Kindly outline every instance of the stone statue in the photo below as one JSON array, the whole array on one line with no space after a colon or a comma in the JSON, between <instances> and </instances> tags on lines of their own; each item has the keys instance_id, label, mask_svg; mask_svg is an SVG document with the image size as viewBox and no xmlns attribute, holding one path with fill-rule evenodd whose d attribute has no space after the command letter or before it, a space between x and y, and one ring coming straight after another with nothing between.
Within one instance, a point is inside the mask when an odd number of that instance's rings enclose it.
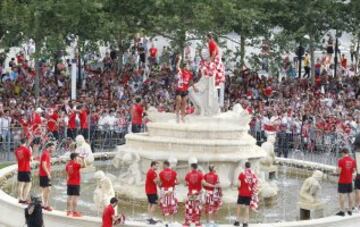
<instances>
[{"instance_id":1,"label":"stone statue","mask_svg":"<svg viewBox=\"0 0 360 227\"><path fill-rule=\"evenodd\" d=\"M138 153L134 152L123 152L125 153L120 153L115 156L112 162L112 163L115 168L120 168L120 166L122 170L118 178L120 182L121 182L128 185L139 185L143 184L142 179L142 175L140 165L140 157Z\"/></svg>"},{"instance_id":2,"label":"stone statue","mask_svg":"<svg viewBox=\"0 0 360 227\"><path fill-rule=\"evenodd\" d=\"M266 157L265 157L260 160L260 164L265 167L272 167L274 164L276 156L275 153L274 149L275 137L274 135L269 135L268 138L268 140L261 145L261 147L266 153Z\"/></svg>"},{"instance_id":3,"label":"stone statue","mask_svg":"<svg viewBox=\"0 0 360 227\"><path fill-rule=\"evenodd\" d=\"M262 198L267 199L273 198L277 195L279 190L277 186L275 181L266 181L263 176L259 180L259 193Z\"/></svg>"},{"instance_id":4,"label":"stone statue","mask_svg":"<svg viewBox=\"0 0 360 227\"><path fill-rule=\"evenodd\" d=\"M109 204L111 197L112 199L115 195L115 194L112 183L109 177L106 176L103 171L99 171L95 172L94 177L97 181L97 185L93 195L93 199L96 206L96 208L98 212L102 212L105 207Z\"/></svg>"},{"instance_id":5,"label":"stone statue","mask_svg":"<svg viewBox=\"0 0 360 227\"><path fill-rule=\"evenodd\" d=\"M168 160L170 164L170 168L175 169L176 169L176 168L178 161L175 157L170 157Z\"/></svg>"},{"instance_id":6,"label":"stone statue","mask_svg":"<svg viewBox=\"0 0 360 227\"><path fill-rule=\"evenodd\" d=\"M215 86L215 77L213 76L207 78L203 75L198 82L195 85L198 91L196 93L193 88L189 88L189 97L190 101L194 104L195 108L195 114L202 116L212 116L217 114L221 111L219 106L217 90Z\"/></svg>"},{"instance_id":7,"label":"stone statue","mask_svg":"<svg viewBox=\"0 0 360 227\"><path fill-rule=\"evenodd\" d=\"M75 139L76 143L76 148L75 152L79 154L80 157L84 158L84 160L87 166L92 166L94 162L94 156L91 149L91 146L87 143L82 135L78 135Z\"/></svg>"},{"instance_id":8,"label":"stone statue","mask_svg":"<svg viewBox=\"0 0 360 227\"><path fill-rule=\"evenodd\" d=\"M320 182L323 177L323 172L317 170L313 172L312 176L306 179L303 184L300 191L300 203L309 204L315 204L320 202L318 196L321 189L321 187Z\"/></svg>"}]
</instances>

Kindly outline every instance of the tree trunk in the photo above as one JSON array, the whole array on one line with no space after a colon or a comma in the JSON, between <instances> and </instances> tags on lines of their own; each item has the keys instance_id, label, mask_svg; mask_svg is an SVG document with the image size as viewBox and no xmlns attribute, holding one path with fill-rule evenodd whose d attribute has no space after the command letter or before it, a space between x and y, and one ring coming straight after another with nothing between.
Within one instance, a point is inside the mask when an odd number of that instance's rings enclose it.
<instances>
[{"instance_id":1,"label":"tree trunk","mask_svg":"<svg viewBox=\"0 0 360 227\"><path fill-rule=\"evenodd\" d=\"M360 34L358 34L357 41L357 46L355 56L355 75L359 74L358 73L359 63L360 42Z\"/></svg>"},{"instance_id":2,"label":"tree trunk","mask_svg":"<svg viewBox=\"0 0 360 227\"><path fill-rule=\"evenodd\" d=\"M313 36L310 35L310 40L309 44L310 50L310 56L311 70L310 77L312 82L316 81L315 80L315 55L314 51L315 52Z\"/></svg>"},{"instance_id":3,"label":"tree trunk","mask_svg":"<svg viewBox=\"0 0 360 227\"><path fill-rule=\"evenodd\" d=\"M78 78L77 82L78 80L77 88L80 89L81 89L82 85L82 81L81 68L81 52L80 43L78 43Z\"/></svg>"},{"instance_id":4,"label":"tree trunk","mask_svg":"<svg viewBox=\"0 0 360 227\"><path fill-rule=\"evenodd\" d=\"M35 91L34 90L35 96L36 106L37 108L39 103L40 89L40 63L37 57L35 59L35 67L36 73L34 81Z\"/></svg>"},{"instance_id":5,"label":"tree trunk","mask_svg":"<svg viewBox=\"0 0 360 227\"><path fill-rule=\"evenodd\" d=\"M178 41L179 53L181 53L181 56L184 61L184 52L186 40L186 31L183 31L183 29L180 33Z\"/></svg>"},{"instance_id":6,"label":"tree trunk","mask_svg":"<svg viewBox=\"0 0 360 227\"><path fill-rule=\"evenodd\" d=\"M240 34L240 69L241 71L245 63L245 44L246 46L245 40L245 36L242 34Z\"/></svg>"}]
</instances>

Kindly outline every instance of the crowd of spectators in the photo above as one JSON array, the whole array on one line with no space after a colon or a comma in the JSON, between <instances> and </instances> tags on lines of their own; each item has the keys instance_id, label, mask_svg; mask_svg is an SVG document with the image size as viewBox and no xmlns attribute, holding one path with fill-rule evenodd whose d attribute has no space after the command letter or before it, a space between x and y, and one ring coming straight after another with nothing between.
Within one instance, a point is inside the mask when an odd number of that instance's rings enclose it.
<instances>
[{"instance_id":1,"label":"crowd of spectators","mask_svg":"<svg viewBox=\"0 0 360 227\"><path fill-rule=\"evenodd\" d=\"M110 130L125 134L128 130L131 114L131 107L136 97L141 97L146 107L152 106L161 111L170 112L174 110L174 77L176 53L166 46L160 51L149 41L144 38L136 38L131 48L119 59L114 51L108 52L103 59L94 58L82 67L81 81L78 85L77 100L70 100L71 86L70 74L71 70L70 61L65 59L58 61L56 65L44 60L40 66L40 86L38 102L35 97L35 80L36 72L28 55L22 51L6 65L0 63L0 136L2 143L12 137L30 136L36 124L42 125L43 132L59 131L60 137L74 136L68 129L74 129L74 134L82 132L86 138L90 138L93 130ZM339 74L336 78L331 75L331 67L326 60L322 63L318 60L316 66L316 77L313 79L305 77L299 78L292 74L281 78L277 76L263 76L245 66L241 69L233 69L233 75L226 75L224 111L230 109L234 103L240 103L254 117L250 124L251 132L260 143L265 140L268 133L276 133L278 140L278 151L286 156L288 148L305 149L312 151L326 148L318 145L322 141L321 145L333 145L340 136L344 142L360 131L360 76L347 73ZM191 51L185 49L185 60L192 65L196 80L200 52L191 57ZM340 60L340 70L347 72L353 68L351 64L345 64L345 54ZM289 64L288 56L284 54L284 71L288 70ZM41 115L41 122L34 123L35 113ZM193 111L191 104L189 104L188 113ZM82 129L88 129L89 133L84 133Z\"/></svg>"}]
</instances>

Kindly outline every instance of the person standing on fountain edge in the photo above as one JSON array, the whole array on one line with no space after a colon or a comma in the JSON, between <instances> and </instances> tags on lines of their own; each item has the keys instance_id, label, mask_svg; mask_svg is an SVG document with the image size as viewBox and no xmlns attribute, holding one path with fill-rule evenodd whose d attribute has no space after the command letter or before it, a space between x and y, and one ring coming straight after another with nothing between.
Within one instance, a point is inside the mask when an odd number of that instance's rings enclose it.
<instances>
[{"instance_id":1,"label":"person standing on fountain edge","mask_svg":"<svg viewBox=\"0 0 360 227\"><path fill-rule=\"evenodd\" d=\"M205 198L204 211L206 215L206 218L207 222L213 224L214 222L213 218L214 214L218 211L222 204L222 200L221 199L222 195L222 191L221 191L219 178L216 172L215 167L214 165L210 165L209 168L209 173L208 173L204 175L204 179L208 184L212 184L218 187L212 187L204 186L205 192Z\"/></svg>"},{"instance_id":2,"label":"person standing on fountain edge","mask_svg":"<svg viewBox=\"0 0 360 227\"><path fill-rule=\"evenodd\" d=\"M132 133L140 133L141 131L143 121L144 109L142 103L141 103L142 101L140 97L138 97L135 99L135 103L132 107L131 113L132 125Z\"/></svg>"},{"instance_id":3,"label":"person standing on fountain edge","mask_svg":"<svg viewBox=\"0 0 360 227\"><path fill-rule=\"evenodd\" d=\"M168 226L167 222L169 218L172 223L174 216L177 212L177 205L178 201L175 197L175 185L178 184L177 175L176 171L175 171L170 168L170 164L169 161L164 161L163 164L163 169L160 173L159 175L160 183L160 207L164 217L165 221L165 226L168 227Z\"/></svg>"},{"instance_id":4,"label":"person standing on fountain edge","mask_svg":"<svg viewBox=\"0 0 360 227\"><path fill-rule=\"evenodd\" d=\"M102 217L102 227L111 227L114 225L120 224L124 224L125 220L125 216L123 215L119 215L117 216L115 211L118 205L118 199L114 197L110 199L110 204L104 208L103 214Z\"/></svg>"},{"instance_id":5,"label":"person standing on fountain edge","mask_svg":"<svg viewBox=\"0 0 360 227\"><path fill-rule=\"evenodd\" d=\"M21 145L16 149L15 154L17 160L18 168L18 174L17 178L18 184L18 191L19 203L23 204L27 204L28 202L27 201L29 193L31 189L31 169L30 165L32 158L32 154L31 150L27 147L25 138L21 138Z\"/></svg>"},{"instance_id":6,"label":"person standing on fountain edge","mask_svg":"<svg viewBox=\"0 0 360 227\"><path fill-rule=\"evenodd\" d=\"M187 197L185 203L185 221L183 225L185 227L190 227L191 223L194 223L197 227L202 226L200 221L201 217L201 200L202 186L205 186L213 188L216 186L205 182L203 174L198 169L198 164L196 163L192 163L191 166L191 171L186 174L185 179L186 184L188 188L188 192Z\"/></svg>"},{"instance_id":7,"label":"person standing on fountain edge","mask_svg":"<svg viewBox=\"0 0 360 227\"><path fill-rule=\"evenodd\" d=\"M52 211L53 210L50 206L49 204L49 200L51 188L51 155L54 150L55 150L55 146L54 143L50 142L50 143L46 144L45 148L42 153L40 160L39 169L39 179L42 195L43 208L48 211Z\"/></svg>"},{"instance_id":8,"label":"person standing on fountain edge","mask_svg":"<svg viewBox=\"0 0 360 227\"><path fill-rule=\"evenodd\" d=\"M67 177L67 193L68 197L67 202L67 216L80 217L81 217L81 213L78 211L76 211L78 198L80 195L80 184L81 180L80 169L85 167L85 162L83 158L79 157L79 153L71 153L70 158L71 160L67 163L66 167Z\"/></svg>"},{"instance_id":9,"label":"person standing on fountain edge","mask_svg":"<svg viewBox=\"0 0 360 227\"><path fill-rule=\"evenodd\" d=\"M158 178L157 172L156 172L158 168L158 162L156 161L152 161L149 169L146 175L145 190L148 200L148 212L149 218L148 220L149 224L155 224L158 222L153 219L153 217L158 200L157 190Z\"/></svg>"},{"instance_id":10,"label":"person standing on fountain edge","mask_svg":"<svg viewBox=\"0 0 360 227\"><path fill-rule=\"evenodd\" d=\"M235 221L234 226L240 226L240 222L244 223L243 224L243 227L248 227L250 208L250 207L255 206L256 208L256 205L250 204L254 201L252 201L255 196L257 192L257 178L253 171L251 170L251 166L250 162L246 162L245 165L245 170L239 174L238 178L239 182L238 189L239 191L237 204L237 221Z\"/></svg>"},{"instance_id":11,"label":"person standing on fountain edge","mask_svg":"<svg viewBox=\"0 0 360 227\"><path fill-rule=\"evenodd\" d=\"M197 92L196 88L193 84L193 77L192 73L187 65L183 70L180 66L181 62L181 57L178 57L177 65L176 66L177 70L176 91L176 105L175 109L176 115L176 119L177 123L182 122L184 122L184 120L186 113L186 108L188 97L188 90L190 86L193 86L194 91ZM180 120L180 116L181 114L181 118Z\"/></svg>"},{"instance_id":12,"label":"person standing on fountain edge","mask_svg":"<svg viewBox=\"0 0 360 227\"><path fill-rule=\"evenodd\" d=\"M338 165L337 172L339 174L338 187L339 199L340 211L335 215L341 216L345 216L345 197L347 197L349 206L347 211L348 215L352 215L353 201L353 174L355 173L356 167L356 163L354 159L349 155L349 151L346 147L341 150L342 155L344 156L338 161Z\"/></svg>"}]
</instances>

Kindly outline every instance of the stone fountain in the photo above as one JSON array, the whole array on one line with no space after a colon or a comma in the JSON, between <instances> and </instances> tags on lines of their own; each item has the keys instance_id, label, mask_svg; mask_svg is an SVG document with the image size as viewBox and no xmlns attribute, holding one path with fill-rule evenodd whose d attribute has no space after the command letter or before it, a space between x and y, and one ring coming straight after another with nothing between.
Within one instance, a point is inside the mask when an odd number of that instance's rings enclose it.
<instances>
[{"instance_id":1,"label":"stone fountain","mask_svg":"<svg viewBox=\"0 0 360 227\"><path fill-rule=\"evenodd\" d=\"M185 123L176 123L176 118L175 114L169 113L158 113L155 108L150 108L147 112L151 121L147 126L148 130L146 133L130 134L126 135L126 144L117 148L117 154L113 160L114 166L129 166L120 175L119 184L114 184L115 190L127 196L133 197L129 191L134 192L134 196L138 197L140 193L144 196L142 183L146 172L149 167L152 160L162 161L169 160L177 171L181 182L184 178L185 174L189 169L188 163L193 162L190 160L197 160L201 169L206 171L207 167L210 163L215 165L220 178L223 189L229 189L236 183L238 174L243 168L245 161L250 161L255 170L260 174L260 159L266 159L267 154L263 149L256 145L256 140L248 133L251 116L242 108L240 104L236 104L232 110L227 112L221 113L218 105L213 78L203 78L195 85L199 90L197 93L190 89L190 99L195 105L197 114L189 115L185 118ZM276 190L273 190L270 184L266 184L260 194L271 196L276 195ZM275 192L267 193L262 193L266 190L271 190Z\"/></svg>"}]
</instances>

